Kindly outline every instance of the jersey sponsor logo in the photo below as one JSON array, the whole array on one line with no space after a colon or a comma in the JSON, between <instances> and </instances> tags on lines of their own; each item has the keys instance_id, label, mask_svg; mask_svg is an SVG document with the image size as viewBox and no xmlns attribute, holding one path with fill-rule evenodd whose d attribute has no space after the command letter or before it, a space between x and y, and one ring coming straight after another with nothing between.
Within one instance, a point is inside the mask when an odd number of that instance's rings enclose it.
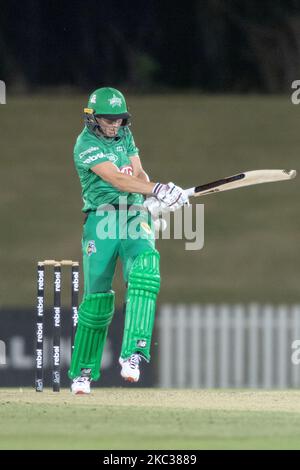
<instances>
[{"instance_id":1,"label":"jersey sponsor logo","mask_svg":"<svg viewBox=\"0 0 300 470\"><path fill-rule=\"evenodd\" d=\"M113 108L117 106L121 108L122 102L121 98L119 98L113 94L113 97L109 99L108 100L110 104Z\"/></svg>"},{"instance_id":2,"label":"jersey sponsor logo","mask_svg":"<svg viewBox=\"0 0 300 470\"><path fill-rule=\"evenodd\" d=\"M119 168L120 172L131 176L133 175L133 170L132 165L125 165Z\"/></svg>"},{"instance_id":3,"label":"jersey sponsor logo","mask_svg":"<svg viewBox=\"0 0 300 470\"><path fill-rule=\"evenodd\" d=\"M96 94L93 94L90 101L92 103L96 103Z\"/></svg>"},{"instance_id":4,"label":"jersey sponsor logo","mask_svg":"<svg viewBox=\"0 0 300 470\"><path fill-rule=\"evenodd\" d=\"M85 160L84 161L85 164L89 164L97 160L105 157L105 156L102 151L101 153L95 154L97 155L92 155L90 156Z\"/></svg>"},{"instance_id":5,"label":"jersey sponsor logo","mask_svg":"<svg viewBox=\"0 0 300 470\"><path fill-rule=\"evenodd\" d=\"M110 161L113 163L114 163L118 160L118 156L112 153L107 153L109 154L104 154L104 158L105 157Z\"/></svg>"},{"instance_id":6,"label":"jersey sponsor logo","mask_svg":"<svg viewBox=\"0 0 300 470\"><path fill-rule=\"evenodd\" d=\"M125 151L124 150L123 146L117 146L116 149L116 151L121 152Z\"/></svg>"},{"instance_id":7,"label":"jersey sponsor logo","mask_svg":"<svg viewBox=\"0 0 300 470\"><path fill-rule=\"evenodd\" d=\"M94 151L99 150L99 147L91 147L89 148L83 152L82 151L79 155L80 159L82 158L86 155Z\"/></svg>"}]
</instances>

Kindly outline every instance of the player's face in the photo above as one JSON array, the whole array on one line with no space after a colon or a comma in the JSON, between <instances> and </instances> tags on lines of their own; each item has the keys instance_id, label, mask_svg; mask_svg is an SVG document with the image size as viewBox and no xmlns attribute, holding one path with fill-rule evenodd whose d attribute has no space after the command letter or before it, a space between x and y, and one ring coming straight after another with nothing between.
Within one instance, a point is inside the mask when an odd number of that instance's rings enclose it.
<instances>
[{"instance_id":1,"label":"player's face","mask_svg":"<svg viewBox=\"0 0 300 470\"><path fill-rule=\"evenodd\" d=\"M105 136L110 137L114 137L117 135L119 128L120 127L122 123L122 119L113 119L115 120L103 118L102 117L100 118L96 118L97 121L101 127L102 130Z\"/></svg>"}]
</instances>

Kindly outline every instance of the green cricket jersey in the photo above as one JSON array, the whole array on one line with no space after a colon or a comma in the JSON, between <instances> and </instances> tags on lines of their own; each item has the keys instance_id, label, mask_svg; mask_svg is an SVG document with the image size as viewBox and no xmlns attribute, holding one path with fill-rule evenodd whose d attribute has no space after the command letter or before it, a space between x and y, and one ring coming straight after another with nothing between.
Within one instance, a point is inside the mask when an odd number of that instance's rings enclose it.
<instances>
[{"instance_id":1,"label":"green cricket jersey","mask_svg":"<svg viewBox=\"0 0 300 470\"><path fill-rule=\"evenodd\" d=\"M110 161L116 165L122 173L132 174L132 169L130 156L138 155L138 149L135 144L131 131L127 128L120 128L118 134L118 138L112 138L98 137L92 133L85 127L77 139L74 149L74 160L76 169L81 183L82 191L82 196L84 204L83 211L96 210L100 204L118 204L120 196L127 196L127 204L142 204L144 199L143 195L135 193L128 193L120 191L105 181L91 170L92 167L103 162Z\"/></svg>"}]
</instances>

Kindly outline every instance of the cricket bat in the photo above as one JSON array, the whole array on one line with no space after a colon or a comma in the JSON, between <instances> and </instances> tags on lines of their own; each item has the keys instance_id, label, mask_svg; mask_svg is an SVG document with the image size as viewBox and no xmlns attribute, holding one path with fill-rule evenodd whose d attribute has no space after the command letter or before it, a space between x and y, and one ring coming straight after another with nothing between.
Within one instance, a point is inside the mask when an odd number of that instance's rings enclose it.
<instances>
[{"instance_id":1,"label":"cricket bat","mask_svg":"<svg viewBox=\"0 0 300 470\"><path fill-rule=\"evenodd\" d=\"M258 184L272 182L288 180L294 179L297 173L296 170L274 169L270 170L260 170L248 171L224 178L205 184L186 189L185 192L188 197L192 196L196 197L229 190L235 189Z\"/></svg>"}]
</instances>

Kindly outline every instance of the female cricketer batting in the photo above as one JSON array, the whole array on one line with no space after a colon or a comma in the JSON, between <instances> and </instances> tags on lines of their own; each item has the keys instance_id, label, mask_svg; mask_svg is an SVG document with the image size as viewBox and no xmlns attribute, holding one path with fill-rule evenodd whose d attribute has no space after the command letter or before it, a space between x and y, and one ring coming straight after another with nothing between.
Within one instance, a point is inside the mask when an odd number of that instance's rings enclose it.
<instances>
[{"instance_id":1,"label":"female cricketer batting","mask_svg":"<svg viewBox=\"0 0 300 470\"><path fill-rule=\"evenodd\" d=\"M90 382L99 379L101 360L109 326L113 317L115 295L111 288L118 256L121 260L124 278L127 288L124 332L119 362L121 366L121 376L127 381L138 382L140 374L139 366L141 359L150 360L150 349L157 297L160 287L159 254L155 247L155 237L150 214L155 211L173 211L188 203L188 199L183 190L172 183L166 184L151 182L143 169L132 134L128 126L130 117L123 93L113 88L100 88L92 93L88 102L88 107L84 109L85 127L77 139L74 150L74 161L82 187L83 211L86 215L82 239L84 282L84 295L79 310L79 316L74 348L69 372L69 376L73 381L71 389L73 394L90 394Z\"/></svg>"}]
</instances>

